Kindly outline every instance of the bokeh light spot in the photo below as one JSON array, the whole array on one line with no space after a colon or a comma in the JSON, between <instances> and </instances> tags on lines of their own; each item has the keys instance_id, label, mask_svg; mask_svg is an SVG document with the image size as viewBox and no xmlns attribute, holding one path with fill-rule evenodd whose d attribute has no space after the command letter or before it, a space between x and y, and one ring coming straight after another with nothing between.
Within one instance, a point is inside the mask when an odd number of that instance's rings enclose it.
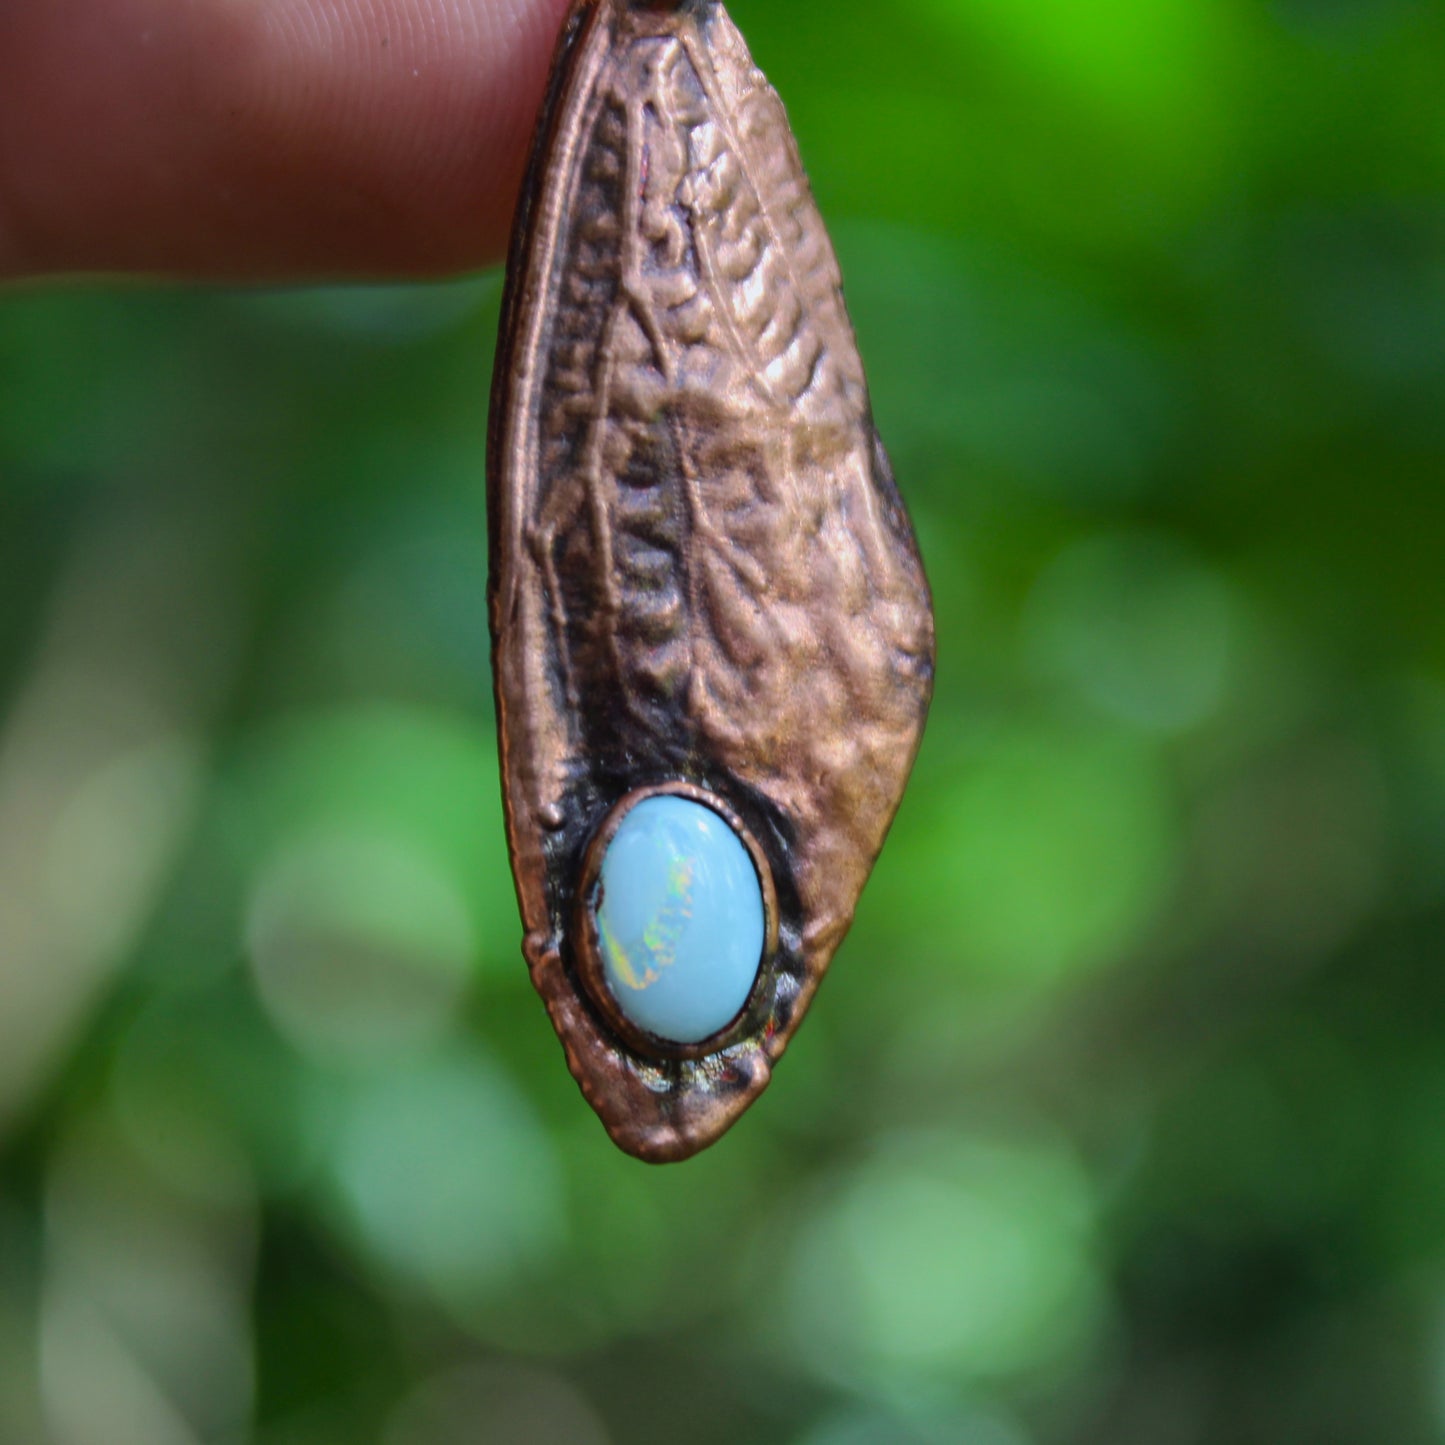
<instances>
[{"instance_id":1,"label":"bokeh light spot","mask_svg":"<svg viewBox=\"0 0 1445 1445\"><path fill-rule=\"evenodd\" d=\"M300 838L273 860L263 874L250 904L247 933L253 977L267 1013L292 1043L323 1058L372 1062L379 1052L424 1043L440 1034L450 1023L469 977L474 944L467 902L450 876L411 841L378 832L331 832Z\"/></svg>"},{"instance_id":2,"label":"bokeh light spot","mask_svg":"<svg viewBox=\"0 0 1445 1445\"><path fill-rule=\"evenodd\" d=\"M486 1300L491 1292L541 1261L558 1242L563 1229L558 1165L537 1120L509 1080L480 1054L441 1055L419 1066L366 1079L335 1100L324 1102L315 1122L324 1139L344 1220L369 1256L466 1316Z\"/></svg>"},{"instance_id":3,"label":"bokeh light spot","mask_svg":"<svg viewBox=\"0 0 1445 1445\"><path fill-rule=\"evenodd\" d=\"M1020 1374L1056 1362L1087 1340L1104 1303L1091 1240L1092 1196L1088 1181L1066 1153L1044 1146L942 1136L893 1144L856 1169L802 1226L788 1290L794 1346L819 1373L831 1378L884 1380L936 1376L987 1377Z\"/></svg>"},{"instance_id":4,"label":"bokeh light spot","mask_svg":"<svg viewBox=\"0 0 1445 1445\"><path fill-rule=\"evenodd\" d=\"M1025 989L1057 984L1124 958L1162 907L1176 871L1179 838L1169 791L1160 766L1148 750L1108 730L1018 723L995 735L955 739L951 748L937 747L920 762L920 785L909 805L915 845L910 868L889 870L879 889L928 950L963 965L980 978Z\"/></svg>"},{"instance_id":5,"label":"bokeh light spot","mask_svg":"<svg viewBox=\"0 0 1445 1445\"><path fill-rule=\"evenodd\" d=\"M1225 695L1232 644L1234 602L1227 582L1173 538L1156 533L1107 533L1086 537L1070 545L1040 576L1030 601L1026 626L1027 650L1041 675L1065 684L1106 715L1152 732L1171 733L1205 721L1219 708Z\"/></svg>"}]
</instances>

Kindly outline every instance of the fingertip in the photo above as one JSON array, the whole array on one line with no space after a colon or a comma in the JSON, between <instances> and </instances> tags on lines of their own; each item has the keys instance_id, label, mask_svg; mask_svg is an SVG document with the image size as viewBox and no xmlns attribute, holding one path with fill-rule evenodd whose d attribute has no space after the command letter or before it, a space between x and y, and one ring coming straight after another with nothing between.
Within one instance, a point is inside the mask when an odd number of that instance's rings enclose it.
<instances>
[{"instance_id":1,"label":"fingertip","mask_svg":"<svg viewBox=\"0 0 1445 1445\"><path fill-rule=\"evenodd\" d=\"M49 0L1 16L0 86L0 266L11 274L50 271L130 272L233 279L435 275L482 266L500 258L552 50L570 0L200 0Z\"/></svg>"}]
</instances>

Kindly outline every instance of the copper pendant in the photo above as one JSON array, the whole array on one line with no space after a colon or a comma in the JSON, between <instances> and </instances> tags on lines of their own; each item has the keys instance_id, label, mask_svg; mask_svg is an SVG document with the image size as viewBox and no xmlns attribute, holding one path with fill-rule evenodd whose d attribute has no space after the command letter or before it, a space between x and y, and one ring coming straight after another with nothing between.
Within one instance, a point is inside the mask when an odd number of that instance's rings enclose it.
<instances>
[{"instance_id":1,"label":"copper pendant","mask_svg":"<svg viewBox=\"0 0 1445 1445\"><path fill-rule=\"evenodd\" d=\"M766 1085L844 934L898 804L918 747L932 688L934 645L930 598L914 538L875 426L835 256L811 195L784 111L719 0L577 0L563 33L513 236L494 386L490 434L491 618L507 824L529 966L582 1090L621 1149L649 1161L682 1160L718 1139ZM629 1021L609 993L598 956L599 859L636 799L661 794L703 802L739 836L757 872L765 913L761 965L741 1012L711 1037L679 1045Z\"/></svg>"}]
</instances>

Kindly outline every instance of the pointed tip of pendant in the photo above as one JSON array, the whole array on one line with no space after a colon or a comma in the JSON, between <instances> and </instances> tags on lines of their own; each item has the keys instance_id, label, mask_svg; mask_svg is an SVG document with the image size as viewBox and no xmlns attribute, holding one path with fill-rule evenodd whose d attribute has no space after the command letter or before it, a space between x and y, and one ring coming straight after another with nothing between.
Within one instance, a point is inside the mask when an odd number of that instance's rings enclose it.
<instances>
[{"instance_id":1,"label":"pointed tip of pendant","mask_svg":"<svg viewBox=\"0 0 1445 1445\"><path fill-rule=\"evenodd\" d=\"M746 1060L724 1061L716 1092L703 1095L680 1084L672 1099L657 1099L658 1110L639 1115L628 1112L614 1114L610 1108L588 1094L614 1144L643 1163L659 1165L684 1162L716 1143L736 1122L768 1084L771 1070L766 1057L750 1053ZM675 1101L679 1108L668 1107Z\"/></svg>"},{"instance_id":2,"label":"pointed tip of pendant","mask_svg":"<svg viewBox=\"0 0 1445 1445\"><path fill-rule=\"evenodd\" d=\"M683 1162L711 1146L729 1130L768 1085L773 1062L766 1045L744 1044L700 1062L688 1061L654 1064L640 1060L598 1028L564 977L541 978L534 975L565 1050L568 1065L582 1093L619 1149L645 1163L660 1164Z\"/></svg>"}]
</instances>

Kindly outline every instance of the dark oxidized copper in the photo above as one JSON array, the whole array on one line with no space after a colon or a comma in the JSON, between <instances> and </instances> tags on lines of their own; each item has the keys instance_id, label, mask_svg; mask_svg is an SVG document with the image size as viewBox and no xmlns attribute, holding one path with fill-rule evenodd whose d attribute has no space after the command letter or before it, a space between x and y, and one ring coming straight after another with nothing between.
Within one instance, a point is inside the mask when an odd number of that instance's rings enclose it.
<instances>
[{"instance_id":1,"label":"dark oxidized copper","mask_svg":"<svg viewBox=\"0 0 1445 1445\"><path fill-rule=\"evenodd\" d=\"M872 415L833 251L811 196L783 108L718 0L578 0L565 27L514 232L494 389L489 465L492 541L491 612L507 821L529 965L581 1088L620 1147L648 1161L684 1159L718 1138L765 1086L845 932L896 809L918 747L933 681L933 622L922 565ZM750 849L764 887L768 942L757 987L740 1017L716 1039L684 1051L640 1033L620 1015L601 981L589 908L601 852L627 803L654 790L685 792L723 813Z\"/></svg>"}]
</instances>

